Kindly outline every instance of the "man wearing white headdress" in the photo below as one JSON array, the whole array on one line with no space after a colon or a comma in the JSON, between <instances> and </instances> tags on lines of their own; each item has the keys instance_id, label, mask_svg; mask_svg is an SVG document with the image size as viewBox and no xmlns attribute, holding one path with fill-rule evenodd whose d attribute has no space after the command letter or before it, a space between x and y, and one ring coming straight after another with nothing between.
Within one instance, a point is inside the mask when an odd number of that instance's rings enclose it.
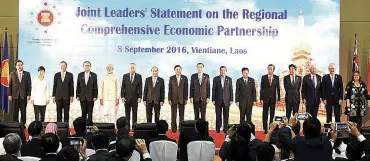
<instances>
[{"instance_id":1,"label":"man wearing white headdress","mask_svg":"<svg viewBox=\"0 0 370 161\"><path fill-rule=\"evenodd\" d=\"M117 119L118 108L119 100L119 95L120 89L119 85L118 76L114 74L113 73L113 66L109 63L106 68L107 72L103 77L101 83L99 92L100 104L99 114L104 120L102 121L115 122Z\"/></svg>"}]
</instances>

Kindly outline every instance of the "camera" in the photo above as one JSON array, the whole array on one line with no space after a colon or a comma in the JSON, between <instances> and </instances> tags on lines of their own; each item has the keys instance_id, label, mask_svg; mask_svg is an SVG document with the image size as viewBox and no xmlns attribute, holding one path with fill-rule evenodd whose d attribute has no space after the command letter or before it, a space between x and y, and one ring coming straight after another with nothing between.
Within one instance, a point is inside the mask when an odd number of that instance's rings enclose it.
<instances>
[{"instance_id":1,"label":"camera","mask_svg":"<svg viewBox=\"0 0 370 161\"><path fill-rule=\"evenodd\" d=\"M329 132L331 130L332 126L332 124L330 123L325 123L324 126L325 132Z\"/></svg>"},{"instance_id":2,"label":"camera","mask_svg":"<svg viewBox=\"0 0 370 161\"><path fill-rule=\"evenodd\" d=\"M308 118L308 114L306 113L302 113L297 115L297 120L304 120Z\"/></svg>"},{"instance_id":3,"label":"camera","mask_svg":"<svg viewBox=\"0 0 370 161\"><path fill-rule=\"evenodd\" d=\"M69 143L69 145L73 147L78 151L80 151L81 142L82 144L83 142L83 138L81 137L68 137Z\"/></svg>"},{"instance_id":4,"label":"camera","mask_svg":"<svg viewBox=\"0 0 370 161\"><path fill-rule=\"evenodd\" d=\"M349 128L347 123L336 123L337 137L338 138L349 138Z\"/></svg>"},{"instance_id":5,"label":"camera","mask_svg":"<svg viewBox=\"0 0 370 161\"><path fill-rule=\"evenodd\" d=\"M90 133L93 132L93 126L87 126L86 129L86 133Z\"/></svg>"},{"instance_id":6,"label":"camera","mask_svg":"<svg viewBox=\"0 0 370 161\"><path fill-rule=\"evenodd\" d=\"M274 121L278 123L283 122L285 118L285 116L275 116L275 117Z\"/></svg>"}]
</instances>

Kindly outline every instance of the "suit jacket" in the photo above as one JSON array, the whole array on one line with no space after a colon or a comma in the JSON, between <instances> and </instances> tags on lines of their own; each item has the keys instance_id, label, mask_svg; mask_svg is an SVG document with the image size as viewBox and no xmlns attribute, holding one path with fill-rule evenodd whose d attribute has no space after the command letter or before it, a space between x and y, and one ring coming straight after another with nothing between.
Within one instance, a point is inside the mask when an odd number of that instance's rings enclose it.
<instances>
[{"instance_id":1,"label":"suit jacket","mask_svg":"<svg viewBox=\"0 0 370 161\"><path fill-rule=\"evenodd\" d=\"M96 153L90 156L89 157L88 161L106 161L113 157L111 153L108 152L108 150L97 150Z\"/></svg>"},{"instance_id":2,"label":"suit jacket","mask_svg":"<svg viewBox=\"0 0 370 161\"><path fill-rule=\"evenodd\" d=\"M97 75L93 72L90 71L88 81L86 86L85 79L85 72L81 72L78 74L76 92L76 97L83 101L86 99L88 101L93 101L93 98L98 98L98 90L97 79Z\"/></svg>"},{"instance_id":3,"label":"suit jacket","mask_svg":"<svg viewBox=\"0 0 370 161\"><path fill-rule=\"evenodd\" d=\"M74 87L73 78L73 74L69 72L66 72L65 77L63 82L61 72L59 72L54 75L54 79L53 90L52 96L56 98L57 99L61 99L61 98L65 99L69 99L69 98L74 96Z\"/></svg>"},{"instance_id":4,"label":"suit jacket","mask_svg":"<svg viewBox=\"0 0 370 161\"><path fill-rule=\"evenodd\" d=\"M330 161L332 158L333 149L329 140L326 136L322 136L318 138L315 138L307 139L303 136L297 136L291 140L288 141L289 146L292 151L294 154L294 160L299 161Z\"/></svg>"},{"instance_id":5,"label":"suit jacket","mask_svg":"<svg viewBox=\"0 0 370 161\"><path fill-rule=\"evenodd\" d=\"M288 75L284 77L284 81L285 95L285 102L288 103L289 103L293 102L299 105L300 101L300 93L302 81L301 82L301 77L295 74L294 85L292 85L291 77L292 76Z\"/></svg>"},{"instance_id":6,"label":"suit jacket","mask_svg":"<svg viewBox=\"0 0 370 161\"><path fill-rule=\"evenodd\" d=\"M314 87L313 81L311 77L313 76L310 74L309 74L303 77L302 90L302 99L306 99L306 105L312 106L313 105L316 103L320 102L321 95L322 91L321 86L321 76L316 74L315 76L316 82L316 87Z\"/></svg>"},{"instance_id":7,"label":"suit jacket","mask_svg":"<svg viewBox=\"0 0 370 161\"><path fill-rule=\"evenodd\" d=\"M165 135L158 135L157 137L150 139L148 145L149 145L148 148L149 148L151 142L158 141L163 141L161 140L167 141L171 141L175 143L177 143L176 140L170 138Z\"/></svg>"},{"instance_id":8,"label":"suit jacket","mask_svg":"<svg viewBox=\"0 0 370 161\"><path fill-rule=\"evenodd\" d=\"M327 100L327 102L339 102L339 100L343 100L343 85L342 78L340 75L336 74L335 73L334 86L332 86L331 77L330 79L330 74L326 74L328 75L323 76L322 83L322 100ZM332 97L332 96L334 96L334 101Z\"/></svg>"},{"instance_id":9,"label":"suit jacket","mask_svg":"<svg viewBox=\"0 0 370 161\"><path fill-rule=\"evenodd\" d=\"M20 83L19 80L18 71L13 71L12 73L11 71L10 78L8 92L8 96L12 96L13 99L18 99L18 98L22 99L26 99L27 96L31 96L31 78L30 73L26 71L22 71L22 79Z\"/></svg>"},{"instance_id":10,"label":"suit jacket","mask_svg":"<svg viewBox=\"0 0 370 161\"><path fill-rule=\"evenodd\" d=\"M270 86L268 74L261 76L260 96L260 100L261 100L267 103L271 98L271 103L275 103L276 101L280 101L281 97L280 96L280 83L279 78L277 75L273 75L272 78L272 82L271 86Z\"/></svg>"},{"instance_id":11,"label":"suit jacket","mask_svg":"<svg viewBox=\"0 0 370 161\"><path fill-rule=\"evenodd\" d=\"M33 157L42 158L45 156L44 152L42 148L41 141L41 139L35 138L33 138L33 139L23 144L22 143L21 150L21 156L29 156Z\"/></svg>"},{"instance_id":12,"label":"suit jacket","mask_svg":"<svg viewBox=\"0 0 370 161\"><path fill-rule=\"evenodd\" d=\"M212 96L212 101L216 101L215 102L216 107L221 106L223 102L226 106L230 106L230 101L233 101L233 93L232 80L230 77L226 76L225 77L224 83L224 87L222 87L222 80L221 82L222 77L221 76L217 76L213 78Z\"/></svg>"},{"instance_id":13,"label":"suit jacket","mask_svg":"<svg viewBox=\"0 0 370 161\"><path fill-rule=\"evenodd\" d=\"M155 86L153 89L153 77L148 77L145 82L144 89L143 101L147 101L147 103L151 103L153 100L155 104L159 104L160 102L164 102L165 96L165 88L164 81L161 77L157 77L155 84Z\"/></svg>"},{"instance_id":14,"label":"suit jacket","mask_svg":"<svg viewBox=\"0 0 370 161\"><path fill-rule=\"evenodd\" d=\"M56 159L57 155L55 154L48 154L44 157L40 159L42 160L39 161L56 161Z\"/></svg>"},{"instance_id":15,"label":"suit jacket","mask_svg":"<svg viewBox=\"0 0 370 161\"><path fill-rule=\"evenodd\" d=\"M110 161L129 161L127 160L126 160L117 155L118 156L116 156L112 158L108 160ZM144 161L152 161L152 159L151 158L148 158L144 159Z\"/></svg>"},{"instance_id":16,"label":"suit jacket","mask_svg":"<svg viewBox=\"0 0 370 161\"><path fill-rule=\"evenodd\" d=\"M133 82L131 84L130 77L130 73L128 73L124 75L122 81L121 93L121 97L124 97L126 101L137 101L138 98L142 98L142 77L140 74L136 73L135 73Z\"/></svg>"},{"instance_id":17,"label":"suit jacket","mask_svg":"<svg viewBox=\"0 0 370 161\"><path fill-rule=\"evenodd\" d=\"M181 74L179 86L178 84L176 75L174 75L170 77L169 81L168 100L172 102L172 104L185 104L185 103L188 99L188 79L186 76L182 75Z\"/></svg>"},{"instance_id":18,"label":"suit jacket","mask_svg":"<svg viewBox=\"0 0 370 161\"><path fill-rule=\"evenodd\" d=\"M5 157L11 160L9 161L23 161L21 160L15 156L13 155L8 154L4 154L4 156L7 156Z\"/></svg>"},{"instance_id":19,"label":"suit jacket","mask_svg":"<svg viewBox=\"0 0 370 161\"><path fill-rule=\"evenodd\" d=\"M196 73L191 76L190 89L190 98L193 98L193 101L205 101L210 98L210 86L209 75L205 73L203 73L203 76L201 84L199 83L198 74L199 73Z\"/></svg>"},{"instance_id":20,"label":"suit jacket","mask_svg":"<svg viewBox=\"0 0 370 161\"><path fill-rule=\"evenodd\" d=\"M238 79L236 83L235 98L236 102L240 102L238 103L243 105L246 104L248 105L246 106L253 106L253 102L257 101L256 100L256 93L255 82L253 78L249 77L248 78L248 82L246 83L244 82L244 78L242 77Z\"/></svg>"}]
</instances>

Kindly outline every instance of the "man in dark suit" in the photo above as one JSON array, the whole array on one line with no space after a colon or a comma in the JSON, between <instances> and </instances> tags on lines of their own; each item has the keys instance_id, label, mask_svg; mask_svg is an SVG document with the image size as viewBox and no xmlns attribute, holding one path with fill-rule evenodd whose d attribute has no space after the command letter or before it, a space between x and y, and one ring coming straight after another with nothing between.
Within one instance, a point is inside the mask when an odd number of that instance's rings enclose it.
<instances>
[{"instance_id":1,"label":"man in dark suit","mask_svg":"<svg viewBox=\"0 0 370 161\"><path fill-rule=\"evenodd\" d=\"M197 67L198 72L194 74L191 76L190 89L190 99L191 103L194 103L194 113L195 115L194 119L197 120L199 119L199 111L201 115L200 119L201 117L204 121L206 117L206 111L207 103L209 103L210 93L210 86L209 75L205 73L203 73L204 64L198 62Z\"/></svg>"},{"instance_id":2,"label":"man in dark suit","mask_svg":"<svg viewBox=\"0 0 370 161\"><path fill-rule=\"evenodd\" d=\"M301 77L296 75L296 67L294 64L290 64L289 67L289 75L285 76L284 79L285 98L286 108L286 117L289 119L291 116L292 111L294 116L295 113L298 113L300 101L300 92L302 81L301 82Z\"/></svg>"},{"instance_id":3,"label":"man in dark suit","mask_svg":"<svg viewBox=\"0 0 370 161\"><path fill-rule=\"evenodd\" d=\"M340 122L341 110L341 105L343 98L343 84L341 75L335 74L335 68L336 70L335 64L330 64L328 68L330 73L324 76L322 82L322 99L325 105L326 109L327 119L326 118L327 123L333 122L332 121L332 117L333 109L334 107L335 122Z\"/></svg>"},{"instance_id":4,"label":"man in dark suit","mask_svg":"<svg viewBox=\"0 0 370 161\"><path fill-rule=\"evenodd\" d=\"M137 149L140 154L142 154L144 161L152 161L152 160L149 153L148 152L145 142L145 140L141 139L137 139L135 140L132 136L126 135L128 136L123 136L118 139L116 145L116 150L117 156L114 157L109 160L110 161L129 161L131 157L134 150Z\"/></svg>"},{"instance_id":5,"label":"man in dark suit","mask_svg":"<svg viewBox=\"0 0 370 161\"><path fill-rule=\"evenodd\" d=\"M142 77L140 74L136 73L136 64L132 63L131 63L129 67L129 73L128 73L123 76L122 83L121 91L122 103L124 103L125 109L125 115L129 123L128 127L130 127L131 113L131 109L132 111L132 123L134 126L137 122L137 115L138 103L140 103L142 98Z\"/></svg>"},{"instance_id":6,"label":"man in dark suit","mask_svg":"<svg viewBox=\"0 0 370 161\"><path fill-rule=\"evenodd\" d=\"M64 111L64 121L65 123L69 123L69 115L70 103L72 103L73 102L74 92L73 74L69 72L66 71L67 65L68 64L64 61L60 62L60 66L61 72L56 73L54 76L53 92L52 94L53 98L53 102L56 103L57 109L57 120L58 122L62 122L62 111Z\"/></svg>"},{"instance_id":7,"label":"man in dark suit","mask_svg":"<svg viewBox=\"0 0 370 161\"><path fill-rule=\"evenodd\" d=\"M268 126L267 122L268 118L268 113L270 110L270 116L269 125L272 123L275 116L275 110L276 104L277 102L279 105L280 100L280 83L279 78L278 76L273 74L275 69L275 67L273 64L269 64L267 68L268 72L268 74L261 76L260 96L260 100L263 106L263 125L264 133L267 134Z\"/></svg>"},{"instance_id":8,"label":"man in dark suit","mask_svg":"<svg viewBox=\"0 0 370 161\"><path fill-rule=\"evenodd\" d=\"M92 143L96 153L90 156L89 157L88 161L106 161L114 156L108 152L108 149L109 139L108 135L101 131L97 131L93 133L92 138Z\"/></svg>"},{"instance_id":9,"label":"man in dark suit","mask_svg":"<svg viewBox=\"0 0 370 161\"><path fill-rule=\"evenodd\" d=\"M200 119L198 120L197 121L195 127L196 127L197 135L196 135L191 138L189 143L193 141L207 141L214 142L213 138L210 135L209 137L209 132L208 121L207 121Z\"/></svg>"},{"instance_id":10,"label":"man in dark suit","mask_svg":"<svg viewBox=\"0 0 370 161\"><path fill-rule=\"evenodd\" d=\"M303 102L306 106L306 112L311 114L312 117L316 118L318 113L319 105L320 105L322 89L321 88L321 76L315 73L317 72L316 68L313 64L311 67L310 65L310 73L312 73L305 76L304 75L302 86L302 96Z\"/></svg>"},{"instance_id":11,"label":"man in dark suit","mask_svg":"<svg viewBox=\"0 0 370 161\"><path fill-rule=\"evenodd\" d=\"M44 149L45 155L40 161L56 161L58 146L59 148L59 138L56 134L52 133L47 133L42 136L41 141L42 148Z\"/></svg>"},{"instance_id":12,"label":"man in dark suit","mask_svg":"<svg viewBox=\"0 0 370 161\"><path fill-rule=\"evenodd\" d=\"M93 111L94 103L97 99L98 95L97 76L95 73L90 71L91 65L90 61L85 61L83 64L84 68L84 72L79 73L78 75L76 91L76 96L78 101L80 101L82 116L82 117L87 118L88 123L92 123L93 119Z\"/></svg>"},{"instance_id":13,"label":"man in dark suit","mask_svg":"<svg viewBox=\"0 0 370 161\"><path fill-rule=\"evenodd\" d=\"M184 110L186 103L187 105L188 97L188 79L186 76L181 74L182 68L179 64L174 67L175 73L175 75L171 76L169 80L168 101L171 106L171 129L173 133L176 133L177 129L177 124L176 120L177 116L177 108L179 111L179 120L180 122L184 121Z\"/></svg>"},{"instance_id":14,"label":"man in dark suit","mask_svg":"<svg viewBox=\"0 0 370 161\"><path fill-rule=\"evenodd\" d=\"M256 92L255 81L254 79L249 77L249 69L245 67L243 68L242 69L242 77L237 80L236 85L236 89L235 96L236 104L239 108L240 112L240 124L243 124L247 117L247 122L251 124L252 112L252 108L254 104L255 106L256 100Z\"/></svg>"},{"instance_id":15,"label":"man in dark suit","mask_svg":"<svg viewBox=\"0 0 370 161\"><path fill-rule=\"evenodd\" d=\"M26 111L27 103L30 99L31 93L31 77L29 72L23 70L23 63L20 59L15 62L16 69L17 70L10 73L10 78L8 92L8 98L13 104L14 112L13 117L13 121L19 122L19 109L21 113L21 122L24 126L26 122Z\"/></svg>"},{"instance_id":16,"label":"man in dark suit","mask_svg":"<svg viewBox=\"0 0 370 161\"><path fill-rule=\"evenodd\" d=\"M166 132L168 131L168 123L164 120L158 120L160 121L156 122L156 128L158 135L158 136L149 140L149 144L148 144L150 148L150 143L154 142L155 141L162 141L160 140L166 141L170 141L176 143L176 140L174 140L166 136Z\"/></svg>"},{"instance_id":17,"label":"man in dark suit","mask_svg":"<svg viewBox=\"0 0 370 161\"><path fill-rule=\"evenodd\" d=\"M44 157L45 154L41 146L41 133L43 129L43 126L41 122L39 121L33 121L28 127L28 132L31 137L32 135L32 139L26 143L21 145L21 156L28 156L40 158Z\"/></svg>"},{"instance_id":18,"label":"man in dark suit","mask_svg":"<svg viewBox=\"0 0 370 161\"><path fill-rule=\"evenodd\" d=\"M220 69L220 76L216 76L213 80L212 95L212 99L214 106L215 104L216 120L216 132L220 134L220 130L222 122L222 112L223 114L223 120L224 118L223 125L223 129L224 133L226 133L229 121L229 108L230 106L233 102L233 93L232 80L230 77L226 76L227 70L226 66L221 66Z\"/></svg>"},{"instance_id":19,"label":"man in dark suit","mask_svg":"<svg viewBox=\"0 0 370 161\"><path fill-rule=\"evenodd\" d=\"M145 82L144 89L144 93L143 97L144 105L146 105L146 108L147 122L152 122L152 113L154 107L155 121L155 122L159 121L161 105L162 107L164 102L165 96L164 98L165 93L165 89L164 80L160 77L158 77L158 68L154 66L151 70L152 72L152 76L147 78Z\"/></svg>"}]
</instances>

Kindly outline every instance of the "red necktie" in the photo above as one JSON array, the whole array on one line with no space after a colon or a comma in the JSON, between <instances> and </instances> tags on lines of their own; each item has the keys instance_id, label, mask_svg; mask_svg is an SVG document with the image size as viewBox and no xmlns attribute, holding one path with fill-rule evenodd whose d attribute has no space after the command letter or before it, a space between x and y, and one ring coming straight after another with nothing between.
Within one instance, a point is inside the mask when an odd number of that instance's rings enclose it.
<instances>
[{"instance_id":1,"label":"red necktie","mask_svg":"<svg viewBox=\"0 0 370 161\"><path fill-rule=\"evenodd\" d=\"M272 83L272 76L269 76L269 84L271 87Z\"/></svg>"}]
</instances>

